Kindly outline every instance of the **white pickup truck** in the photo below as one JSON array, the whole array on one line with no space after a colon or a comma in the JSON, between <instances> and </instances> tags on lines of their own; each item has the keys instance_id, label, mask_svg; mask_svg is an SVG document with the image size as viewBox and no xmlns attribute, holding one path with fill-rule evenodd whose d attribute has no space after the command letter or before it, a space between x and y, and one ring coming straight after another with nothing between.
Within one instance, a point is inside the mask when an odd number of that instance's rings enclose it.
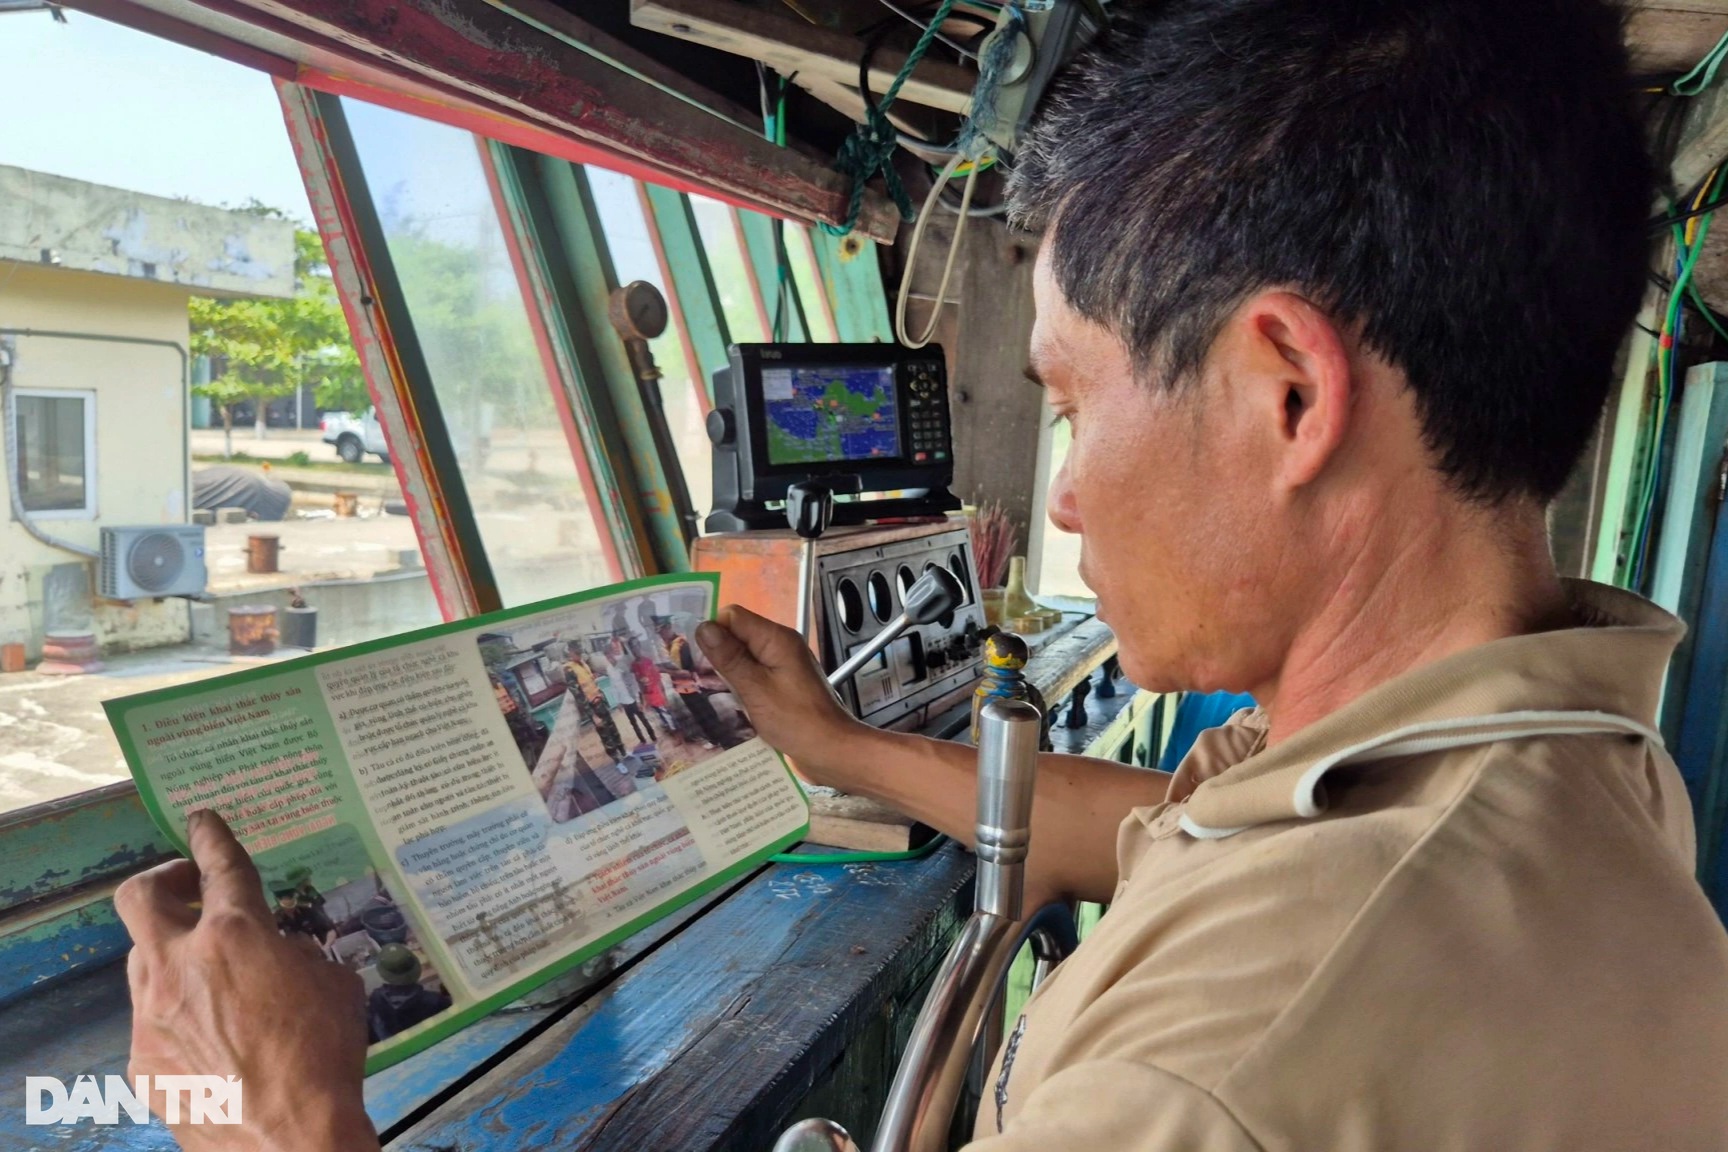
<instances>
[{"instance_id":1,"label":"white pickup truck","mask_svg":"<svg viewBox=\"0 0 1728 1152\"><path fill-rule=\"evenodd\" d=\"M374 410L369 407L358 417L346 412L329 412L321 418L322 440L334 445L340 458L347 463L359 463L367 452L376 455L387 464L390 459L387 446Z\"/></svg>"}]
</instances>

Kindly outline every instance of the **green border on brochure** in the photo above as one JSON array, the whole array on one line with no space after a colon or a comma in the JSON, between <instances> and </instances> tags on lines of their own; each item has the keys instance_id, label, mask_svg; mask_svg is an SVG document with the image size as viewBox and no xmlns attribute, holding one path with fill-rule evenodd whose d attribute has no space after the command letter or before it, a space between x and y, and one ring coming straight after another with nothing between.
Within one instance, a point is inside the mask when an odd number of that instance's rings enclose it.
<instances>
[{"instance_id":1,"label":"green border on brochure","mask_svg":"<svg viewBox=\"0 0 1728 1152\"><path fill-rule=\"evenodd\" d=\"M123 751L142 802L156 825L182 855L190 855L182 828L169 818L142 766L129 726L119 716L137 706L158 704L207 692L216 684L229 687L387 650L446 635L468 632L522 617L664 586L709 582L711 608L719 605L719 573L683 573L651 576L428 627L177 686L153 690L105 701L102 707ZM805 839L809 829L808 818L801 828L659 904L580 949L504 989L453 1014L367 1058L365 1070L369 1076L431 1046L681 908L766 863L769 857ZM804 802L808 817L809 801L802 785L776 748L775 753Z\"/></svg>"}]
</instances>

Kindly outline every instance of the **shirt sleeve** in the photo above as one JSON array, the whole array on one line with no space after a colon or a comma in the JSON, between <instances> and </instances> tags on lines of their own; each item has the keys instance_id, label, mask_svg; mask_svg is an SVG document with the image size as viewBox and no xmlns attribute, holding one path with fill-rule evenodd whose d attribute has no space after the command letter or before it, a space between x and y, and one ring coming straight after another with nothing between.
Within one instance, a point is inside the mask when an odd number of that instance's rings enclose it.
<instances>
[{"instance_id":1,"label":"shirt sleeve","mask_svg":"<svg viewBox=\"0 0 1728 1152\"><path fill-rule=\"evenodd\" d=\"M1096 1060L1070 1066L1039 1085L1000 1135L989 1135L965 1146L964 1152L1044 1152L1059 1148L1109 1149L1113 1152L1187 1152L1202 1148L1210 1152L1265 1152L1221 1102L1192 1084L1154 1066L1122 1060ZM993 1104L987 1097L980 1115L979 1133L994 1132Z\"/></svg>"}]
</instances>

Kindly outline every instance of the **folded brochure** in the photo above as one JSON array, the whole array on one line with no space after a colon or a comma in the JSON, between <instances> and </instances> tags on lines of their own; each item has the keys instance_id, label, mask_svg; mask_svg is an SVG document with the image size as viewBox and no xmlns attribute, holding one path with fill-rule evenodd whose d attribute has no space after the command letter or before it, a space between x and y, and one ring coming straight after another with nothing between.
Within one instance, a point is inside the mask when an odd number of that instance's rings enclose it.
<instances>
[{"instance_id":1,"label":"folded brochure","mask_svg":"<svg viewBox=\"0 0 1728 1152\"><path fill-rule=\"evenodd\" d=\"M714 609L719 576L704 574L649 578L112 701L104 705L146 806L165 835L184 851L185 817L203 807L225 817L257 866L280 931L310 937L330 960L358 971L366 987L370 1072L400 1060L584 961L801 839L808 827L807 799L781 757L756 736L737 701L702 659L692 634Z\"/></svg>"}]
</instances>

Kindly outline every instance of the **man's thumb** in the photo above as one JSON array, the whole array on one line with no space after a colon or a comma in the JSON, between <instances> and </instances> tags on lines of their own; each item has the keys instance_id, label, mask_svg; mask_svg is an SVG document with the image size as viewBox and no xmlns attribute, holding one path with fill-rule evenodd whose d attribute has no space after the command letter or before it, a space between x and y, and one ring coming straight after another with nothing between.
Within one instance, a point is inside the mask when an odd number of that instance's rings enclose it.
<instances>
[{"instance_id":1,"label":"man's thumb","mask_svg":"<svg viewBox=\"0 0 1728 1152\"><path fill-rule=\"evenodd\" d=\"M718 672L725 675L738 671L748 662L749 650L729 629L713 621L706 621L699 625L695 633L695 639L703 654Z\"/></svg>"}]
</instances>

